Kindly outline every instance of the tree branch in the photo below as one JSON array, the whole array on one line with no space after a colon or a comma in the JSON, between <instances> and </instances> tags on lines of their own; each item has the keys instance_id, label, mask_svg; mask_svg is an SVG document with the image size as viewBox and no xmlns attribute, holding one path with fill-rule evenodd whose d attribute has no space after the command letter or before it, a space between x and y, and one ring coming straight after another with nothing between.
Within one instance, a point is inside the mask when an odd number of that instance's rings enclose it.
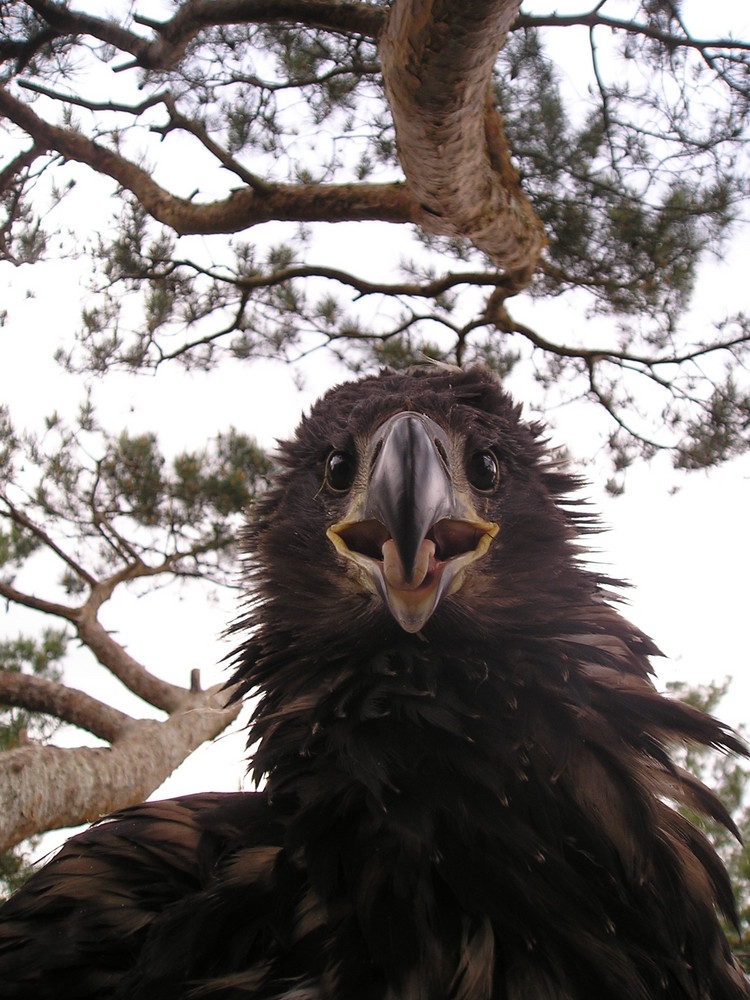
<instances>
[{"instance_id":1,"label":"tree branch","mask_svg":"<svg viewBox=\"0 0 750 1000\"><path fill-rule=\"evenodd\" d=\"M45 546L53 552L83 581L92 587L96 581L85 569L56 544L49 534L14 505L5 494L0 494L0 499L7 509L6 516L19 527L27 530L32 534Z\"/></svg>"},{"instance_id":2,"label":"tree branch","mask_svg":"<svg viewBox=\"0 0 750 1000\"><path fill-rule=\"evenodd\" d=\"M1 754L0 764L0 853L34 833L93 821L114 810L144 799L156 789L176 767L200 745L220 734L239 713L240 705L226 706L227 695L219 686L204 692L185 693L181 707L165 721L143 720L132 722L110 748L65 748L27 746Z\"/></svg>"},{"instance_id":3,"label":"tree branch","mask_svg":"<svg viewBox=\"0 0 750 1000\"><path fill-rule=\"evenodd\" d=\"M374 76L380 74L380 66L378 62L368 62L359 61L351 64L337 66L326 72L319 75L302 76L298 75L290 76L289 80L272 80L259 77L253 74L232 74L231 83L243 83L273 93L293 89L301 89L320 85L340 77L350 77L355 74L359 76Z\"/></svg>"},{"instance_id":4,"label":"tree branch","mask_svg":"<svg viewBox=\"0 0 750 1000\"><path fill-rule=\"evenodd\" d=\"M116 740L133 721L131 717L81 691L45 678L14 671L0 669L0 704L17 706L32 712L40 712L57 718L91 733L108 742Z\"/></svg>"},{"instance_id":5,"label":"tree branch","mask_svg":"<svg viewBox=\"0 0 750 1000\"><path fill-rule=\"evenodd\" d=\"M567 15L539 15L519 14L513 25L513 30L544 27L604 27L646 37L659 42L669 49L684 47L695 49L702 53L708 50L731 49L750 52L750 43L733 38L701 39L692 38L689 34L677 35L650 25L631 20L620 19L599 13L599 4L595 9L589 12Z\"/></svg>"},{"instance_id":6,"label":"tree branch","mask_svg":"<svg viewBox=\"0 0 750 1000\"><path fill-rule=\"evenodd\" d=\"M16 71L20 72L40 49L54 41L56 37L55 31L50 28L46 28L26 39L18 40L6 38L0 38L0 62L10 58L16 61Z\"/></svg>"},{"instance_id":7,"label":"tree branch","mask_svg":"<svg viewBox=\"0 0 750 1000\"><path fill-rule=\"evenodd\" d=\"M171 130L182 130L195 136L208 151L212 155L229 171L237 175L241 181L260 195L264 195L273 189L273 185L247 170L233 157L229 154L217 143L212 140L205 128L199 121L185 117L178 111L175 100L168 94L164 99L164 103L169 113L169 122L163 126L153 126L152 130L166 136Z\"/></svg>"},{"instance_id":8,"label":"tree branch","mask_svg":"<svg viewBox=\"0 0 750 1000\"><path fill-rule=\"evenodd\" d=\"M381 31L386 12L370 3L332 2L328 0L185 0L170 20L159 22L136 15L133 20L155 32L157 38L149 39L123 28L113 20L94 16L50 0L28 0L28 5L59 34L86 34L132 55L134 63L146 69L169 69L181 59L188 45L202 29L216 26L246 23L300 23L312 27L357 34L375 39Z\"/></svg>"},{"instance_id":9,"label":"tree branch","mask_svg":"<svg viewBox=\"0 0 750 1000\"><path fill-rule=\"evenodd\" d=\"M128 653L125 648L116 641L98 620L95 612L111 592L101 594L94 588L91 600L80 608L73 619L79 638L91 651L101 665L105 667L138 697L152 705L167 712L173 712L183 703L186 693L185 689L157 678L142 664Z\"/></svg>"},{"instance_id":10,"label":"tree branch","mask_svg":"<svg viewBox=\"0 0 750 1000\"><path fill-rule=\"evenodd\" d=\"M527 285L545 242L542 226L521 188L510 154L501 119L490 98L491 75L497 55L518 12L521 0L468 0L460 5L451 0L395 0L379 47L383 79L395 125L400 159L409 187L424 212L420 222L430 233L465 236L499 266L517 275L517 288Z\"/></svg>"},{"instance_id":11,"label":"tree branch","mask_svg":"<svg viewBox=\"0 0 750 1000\"><path fill-rule=\"evenodd\" d=\"M50 601L19 591L7 582L0 580L0 596L13 603L47 614L62 618L67 621L74 622L77 613L77 609Z\"/></svg>"},{"instance_id":12,"label":"tree branch","mask_svg":"<svg viewBox=\"0 0 750 1000\"><path fill-rule=\"evenodd\" d=\"M497 53L518 10L519 0L476 0L459 7L447 0L434 0L426 6L399 0L392 7L381 45L381 57L407 183L334 185L318 184L269 184L251 176L195 125L170 108L170 122L165 128L188 128L217 159L246 183L223 200L203 204L175 196L157 184L147 170L76 131L49 124L5 90L0 90L0 111L33 137L38 146L85 164L131 191L151 216L182 235L239 232L259 223L275 220L304 222L381 220L400 223L417 222L433 233L466 236L496 264L515 275L514 288L527 284L545 240L541 226L522 190L511 160L502 122L490 99L490 79ZM366 5L303 0L270 3L187 0L170 20L159 24L142 19L159 37L150 42L109 20L82 13L47 0L33 0L32 8L58 31L89 34L131 53L139 66L171 65L181 56L188 41L207 25L265 21L303 21L309 27L352 30L352 25L367 22L377 33L384 24L384 11Z\"/></svg>"},{"instance_id":13,"label":"tree branch","mask_svg":"<svg viewBox=\"0 0 750 1000\"><path fill-rule=\"evenodd\" d=\"M143 564L142 568L129 566L107 580L94 582L88 601L80 607L76 608L49 601L18 590L7 582L0 580L0 595L7 600L40 612L62 618L75 626L79 638L89 648L100 664L108 670L139 698L166 712L173 712L183 703L186 693L185 689L157 678L115 641L98 620L97 611L111 595L116 585L124 580L146 575L153 575L167 571L164 567L153 569Z\"/></svg>"},{"instance_id":14,"label":"tree branch","mask_svg":"<svg viewBox=\"0 0 750 1000\"><path fill-rule=\"evenodd\" d=\"M526 325L515 321L506 312L506 320L496 314L493 323L506 332L517 333L545 352L559 357L578 358L589 364L608 360L614 363L633 363L641 371L662 366L680 366L717 351L727 350L747 344L750 340L750 333L715 341L711 344L694 345L679 353L658 355L644 354L604 347L594 348L570 347L550 341Z\"/></svg>"},{"instance_id":15,"label":"tree branch","mask_svg":"<svg viewBox=\"0 0 750 1000\"><path fill-rule=\"evenodd\" d=\"M44 96L61 103L82 108L94 112L111 112L131 115L136 118L151 108L165 103L169 96L169 91L164 91L153 94L137 104L126 104L110 101L95 102L80 97L68 91L63 92L29 80L19 80L18 85L25 90Z\"/></svg>"},{"instance_id":16,"label":"tree branch","mask_svg":"<svg viewBox=\"0 0 750 1000\"><path fill-rule=\"evenodd\" d=\"M41 154L44 150L39 150L35 145L30 149L22 152L8 163L0 172L0 192L5 190L20 173L29 167Z\"/></svg>"},{"instance_id":17,"label":"tree branch","mask_svg":"<svg viewBox=\"0 0 750 1000\"><path fill-rule=\"evenodd\" d=\"M0 113L31 135L41 150L57 152L111 178L134 195L152 217L181 235L240 232L255 225L271 221L332 222L376 220L397 223L417 222L422 214L413 197L402 183L368 184L268 184L261 193L248 187L236 190L223 200L201 203L175 196L155 182L148 172L115 151L102 146L78 132L49 124L11 95L7 88L0 87Z\"/></svg>"},{"instance_id":18,"label":"tree branch","mask_svg":"<svg viewBox=\"0 0 750 1000\"><path fill-rule=\"evenodd\" d=\"M189 259L171 259L167 271L127 271L127 279L152 280L183 266L196 273L246 292L264 288L271 288L291 280L319 277L335 281L352 289L362 298L374 294L428 298L436 298L461 285L484 287L501 287L508 291L508 277L499 271L464 271L448 272L438 277L426 279L422 282L416 281L388 282L373 281L340 269L324 265L310 264L291 265L260 274L233 276L208 267L204 267Z\"/></svg>"}]
</instances>

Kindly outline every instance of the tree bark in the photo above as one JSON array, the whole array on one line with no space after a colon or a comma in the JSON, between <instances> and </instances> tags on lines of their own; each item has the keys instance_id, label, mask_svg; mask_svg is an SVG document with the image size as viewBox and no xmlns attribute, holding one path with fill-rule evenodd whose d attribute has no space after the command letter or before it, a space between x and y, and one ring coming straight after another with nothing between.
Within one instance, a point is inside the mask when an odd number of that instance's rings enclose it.
<instances>
[{"instance_id":1,"label":"tree bark","mask_svg":"<svg viewBox=\"0 0 750 1000\"><path fill-rule=\"evenodd\" d=\"M29 712L47 714L83 729L108 742L116 740L134 721L131 717L89 695L85 692L51 680L18 671L11 671L0 668L0 704L4 706L18 706Z\"/></svg>"},{"instance_id":2,"label":"tree bark","mask_svg":"<svg viewBox=\"0 0 750 1000\"><path fill-rule=\"evenodd\" d=\"M17 590L9 584L0 580L0 597L74 624L80 639L102 665L138 697L169 714L167 720L136 719L84 693L49 680L24 673L0 671L0 701L52 716L83 728L111 744L105 748L63 748L30 744L0 754L0 853L29 836L47 830L82 824L147 797L201 744L218 736L238 715L241 704L226 705L230 694L220 685L202 693L196 671L189 689L168 683L151 673L105 630L95 613L123 582L167 571L164 566L152 567L140 562L125 566L106 580L97 581L79 566L79 572L92 582L88 600L79 608L66 607ZM15 523L22 523L49 547L55 544L37 524L9 504ZM54 551L70 565L72 560L55 545Z\"/></svg>"},{"instance_id":3,"label":"tree bark","mask_svg":"<svg viewBox=\"0 0 750 1000\"><path fill-rule=\"evenodd\" d=\"M516 274L516 281L525 285L533 272L545 242L542 227L521 187L510 157L501 118L492 103L490 91L491 74L498 53L519 10L521 0L463 0L395 0L380 45L382 75L396 129L399 157L407 182L423 213L420 223L432 233L465 237L490 257L496 265Z\"/></svg>"},{"instance_id":4,"label":"tree bark","mask_svg":"<svg viewBox=\"0 0 750 1000\"><path fill-rule=\"evenodd\" d=\"M227 693L219 685L204 692L187 692L182 707L163 722L148 719L132 721L119 738L106 748L64 748L30 745L0 754L0 853L34 833L91 822L115 810L142 800L154 791L197 747L221 733L240 711L240 704L226 705Z\"/></svg>"}]
</instances>

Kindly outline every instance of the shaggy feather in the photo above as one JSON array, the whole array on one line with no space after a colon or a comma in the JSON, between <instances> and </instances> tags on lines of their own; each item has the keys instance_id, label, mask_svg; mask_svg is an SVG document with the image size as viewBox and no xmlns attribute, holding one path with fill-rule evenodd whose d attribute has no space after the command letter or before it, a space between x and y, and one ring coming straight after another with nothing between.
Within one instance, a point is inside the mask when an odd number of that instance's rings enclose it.
<instances>
[{"instance_id":1,"label":"shaggy feather","mask_svg":"<svg viewBox=\"0 0 750 1000\"><path fill-rule=\"evenodd\" d=\"M712 793L671 761L671 747L684 742L744 753L736 737L717 721L655 692L648 658L659 650L611 606L618 586L587 566L582 538L597 526L574 494L580 483L549 455L538 426L527 424L491 373L437 368L382 375L336 388L319 402L282 449L276 482L258 502L245 538L250 598L235 632L243 637L234 678L242 694L258 696L249 734L253 774L267 780L262 793L194 796L125 810L73 840L0 911L0 997L300 1000L729 1000L748 1000L750 992L725 940L718 913L734 918L731 886L713 848L674 806L703 811L735 832L731 819ZM373 434L402 410L419 414L419 427L440 427L440 458L456 491L471 500L482 523L499 525L495 538L414 635L406 632L325 533L367 498ZM490 451L499 466L496 488L477 492L467 485L468 459ZM358 469L350 489L332 489L325 464L333 450L350 454ZM398 562L390 583L405 587L409 580Z\"/></svg>"}]
</instances>

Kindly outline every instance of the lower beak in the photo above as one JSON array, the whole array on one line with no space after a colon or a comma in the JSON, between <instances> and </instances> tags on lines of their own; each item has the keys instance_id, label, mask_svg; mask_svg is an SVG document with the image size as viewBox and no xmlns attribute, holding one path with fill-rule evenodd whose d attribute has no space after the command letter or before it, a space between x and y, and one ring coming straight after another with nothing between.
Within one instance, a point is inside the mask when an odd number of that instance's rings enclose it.
<instances>
[{"instance_id":1,"label":"lower beak","mask_svg":"<svg viewBox=\"0 0 750 1000\"><path fill-rule=\"evenodd\" d=\"M348 516L328 529L328 536L339 553L354 563L365 586L379 594L403 630L414 634L424 626L444 596L456 592L462 585L466 567L486 554L499 525L478 517L468 497L455 491L449 467L450 444L443 430L429 417L408 411L391 418L380 429L372 442L368 489L364 495L356 497Z\"/></svg>"}]
</instances>

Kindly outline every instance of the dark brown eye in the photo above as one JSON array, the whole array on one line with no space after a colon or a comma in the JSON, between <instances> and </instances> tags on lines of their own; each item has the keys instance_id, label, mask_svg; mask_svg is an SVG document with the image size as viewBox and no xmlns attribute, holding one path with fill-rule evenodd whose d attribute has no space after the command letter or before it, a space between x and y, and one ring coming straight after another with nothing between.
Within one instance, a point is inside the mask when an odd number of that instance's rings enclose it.
<instances>
[{"instance_id":1,"label":"dark brown eye","mask_svg":"<svg viewBox=\"0 0 750 1000\"><path fill-rule=\"evenodd\" d=\"M479 492L484 493L494 492L497 487L499 479L499 467L494 454L488 450L473 452L468 461L466 467L466 473L468 481L473 488Z\"/></svg>"},{"instance_id":2,"label":"dark brown eye","mask_svg":"<svg viewBox=\"0 0 750 1000\"><path fill-rule=\"evenodd\" d=\"M349 453L342 450L334 450L329 455L326 463L325 482L330 489L335 492L347 492L353 484L356 472L356 459Z\"/></svg>"}]
</instances>

